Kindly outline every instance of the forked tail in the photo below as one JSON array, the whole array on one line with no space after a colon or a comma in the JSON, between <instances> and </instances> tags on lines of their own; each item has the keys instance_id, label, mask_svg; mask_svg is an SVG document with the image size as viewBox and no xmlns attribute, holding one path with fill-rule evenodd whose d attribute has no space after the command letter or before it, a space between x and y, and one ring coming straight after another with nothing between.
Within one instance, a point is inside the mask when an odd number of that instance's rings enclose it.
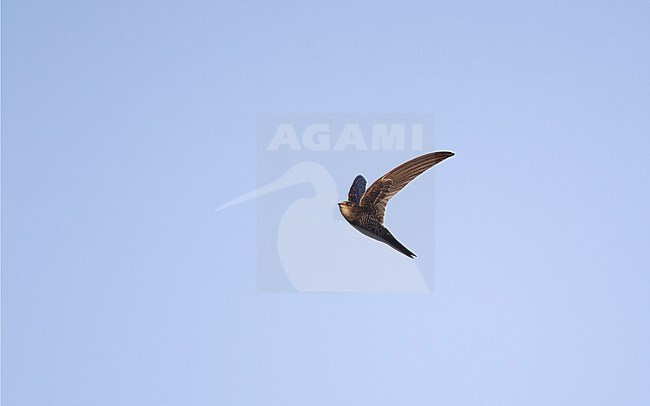
<instances>
[{"instance_id":1,"label":"forked tail","mask_svg":"<svg viewBox=\"0 0 650 406\"><path fill-rule=\"evenodd\" d=\"M417 256L402 244L386 229L386 233L383 237L386 243L398 251L410 258L414 258Z\"/></svg>"}]
</instances>

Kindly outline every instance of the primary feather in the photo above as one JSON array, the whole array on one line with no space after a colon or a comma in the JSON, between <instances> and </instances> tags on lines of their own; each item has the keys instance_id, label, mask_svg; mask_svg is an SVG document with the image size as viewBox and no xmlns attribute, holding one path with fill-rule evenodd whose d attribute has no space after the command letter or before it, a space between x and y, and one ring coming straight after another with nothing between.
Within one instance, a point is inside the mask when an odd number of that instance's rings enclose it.
<instances>
[{"instance_id":1,"label":"primary feather","mask_svg":"<svg viewBox=\"0 0 650 406\"><path fill-rule=\"evenodd\" d=\"M386 206L389 200L416 177L428 169L448 158L455 154L448 151L441 151L427 154L417 157L398 166L384 175L372 184L366 191L360 199L359 204L371 207L379 218L383 221Z\"/></svg>"}]
</instances>

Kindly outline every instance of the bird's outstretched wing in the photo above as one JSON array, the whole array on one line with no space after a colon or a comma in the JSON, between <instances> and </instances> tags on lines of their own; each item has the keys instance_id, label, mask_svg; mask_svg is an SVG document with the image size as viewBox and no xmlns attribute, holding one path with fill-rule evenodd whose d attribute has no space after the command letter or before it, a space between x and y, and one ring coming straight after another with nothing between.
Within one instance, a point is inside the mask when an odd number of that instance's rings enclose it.
<instances>
[{"instance_id":1,"label":"bird's outstretched wing","mask_svg":"<svg viewBox=\"0 0 650 406\"><path fill-rule=\"evenodd\" d=\"M365 191L360 200L359 204L371 207L379 218L383 221L386 205L388 201L411 181L416 177L428 169L455 154L446 150L423 155L415 158L400 165L387 173L377 180Z\"/></svg>"},{"instance_id":2,"label":"bird's outstretched wing","mask_svg":"<svg viewBox=\"0 0 650 406\"><path fill-rule=\"evenodd\" d=\"M366 186L366 181L364 177L359 174L354 180L349 191L348 200L355 203L359 203L361 198L364 193Z\"/></svg>"}]
</instances>

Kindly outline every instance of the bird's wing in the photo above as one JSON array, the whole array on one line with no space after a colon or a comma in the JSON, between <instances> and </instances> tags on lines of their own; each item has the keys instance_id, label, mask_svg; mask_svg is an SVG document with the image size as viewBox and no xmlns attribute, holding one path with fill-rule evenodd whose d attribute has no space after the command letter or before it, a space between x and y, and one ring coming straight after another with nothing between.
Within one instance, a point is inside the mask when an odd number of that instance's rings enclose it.
<instances>
[{"instance_id":1,"label":"bird's wing","mask_svg":"<svg viewBox=\"0 0 650 406\"><path fill-rule=\"evenodd\" d=\"M385 209L387 202L417 176L433 166L454 155L454 152L444 151L440 151L423 155L415 158L402 164L385 174L371 185L362 196L360 200L360 205L370 206L383 221Z\"/></svg>"},{"instance_id":2,"label":"bird's wing","mask_svg":"<svg viewBox=\"0 0 650 406\"><path fill-rule=\"evenodd\" d=\"M366 181L364 177L359 174L354 180L349 191L348 200L355 203L359 203L361 198L364 193L366 186Z\"/></svg>"}]
</instances>

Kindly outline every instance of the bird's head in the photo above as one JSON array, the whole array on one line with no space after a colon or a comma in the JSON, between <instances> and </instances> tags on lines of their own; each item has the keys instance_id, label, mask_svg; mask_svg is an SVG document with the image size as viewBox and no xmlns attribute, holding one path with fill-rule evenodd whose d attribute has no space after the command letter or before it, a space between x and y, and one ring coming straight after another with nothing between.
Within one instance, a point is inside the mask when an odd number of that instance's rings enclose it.
<instances>
[{"instance_id":1,"label":"bird's head","mask_svg":"<svg viewBox=\"0 0 650 406\"><path fill-rule=\"evenodd\" d=\"M343 201L339 203L338 204L339 208L341 212L341 213L346 219L352 216L355 205L353 202L347 201Z\"/></svg>"}]
</instances>

